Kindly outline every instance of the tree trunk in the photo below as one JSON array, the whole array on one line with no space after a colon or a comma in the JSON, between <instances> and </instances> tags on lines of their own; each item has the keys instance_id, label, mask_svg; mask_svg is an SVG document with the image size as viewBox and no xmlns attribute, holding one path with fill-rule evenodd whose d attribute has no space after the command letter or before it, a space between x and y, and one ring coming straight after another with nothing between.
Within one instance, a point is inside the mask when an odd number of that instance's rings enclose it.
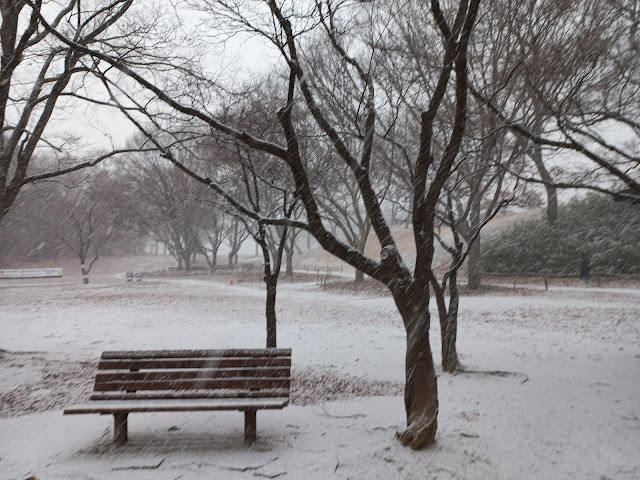
<instances>
[{"instance_id":1,"label":"tree trunk","mask_svg":"<svg viewBox=\"0 0 640 480\"><path fill-rule=\"evenodd\" d=\"M457 337L457 320L459 299L457 286L452 288L450 287L450 296L449 309L446 305L445 294L445 289L435 292L435 296L438 310L440 327L441 339L442 366L444 371L450 373L455 373L460 365L458 357L456 345Z\"/></svg>"},{"instance_id":2,"label":"tree trunk","mask_svg":"<svg viewBox=\"0 0 640 480\"><path fill-rule=\"evenodd\" d=\"M289 241L288 239L287 244L285 251L285 276L292 279L294 274L293 261L295 246L295 240L296 236L291 233Z\"/></svg>"},{"instance_id":3,"label":"tree trunk","mask_svg":"<svg viewBox=\"0 0 640 480\"><path fill-rule=\"evenodd\" d=\"M546 215L548 224L553 225L557 222L558 212L558 207L557 188L551 185L553 182L553 177L547 169L544 163L541 144L534 144L531 156L544 183L547 196L547 206ZM538 135L542 134L544 130L542 122L538 121L534 126L534 133Z\"/></svg>"},{"instance_id":4,"label":"tree trunk","mask_svg":"<svg viewBox=\"0 0 640 480\"><path fill-rule=\"evenodd\" d=\"M480 236L478 236L470 248L467 259L468 277L468 289L479 289L481 286L481 276L480 259L481 255Z\"/></svg>"},{"instance_id":5,"label":"tree trunk","mask_svg":"<svg viewBox=\"0 0 640 480\"><path fill-rule=\"evenodd\" d=\"M558 205L557 190L555 186L546 185L545 187L547 195L547 220L549 225L553 225L557 222L558 216Z\"/></svg>"},{"instance_id":6,"label":"tree trunk","mask_svg":"<svg viewBox=\"0 0 640 480\"><path fill-rule=\"evenodd\" d=\"M293 264L293 248L290 252L289 249L286 253L286 266L285 275L289 278L293 278L294 273Z\"/></svg>"},{"instance_id":7,"label":"tree trunk","mask_svg":"<svg viewBox=\"0 0 640 480\"><path fill-rule=\"evenodd\" d=\"M2 222L3 218L7 215L11 208L17 196L19 189L10 189L8 188L4 190L4 194L0 196L0 225Z\"/></svg>"},{"instance_id":8,"label":"tree trunk","mask_svg":"<svg viewBox=\"0 0 640 480\"><path fill-rule=\"evenodd\" d=\"M397 436L404 446L410 445L414 449L421 449L433 443L437 429L438 402L437 381L429 338L430 315L428 307L429 299L429 291L426 287L423 292L417 292L414 288L402 293L394 292L394 298L397 306L402 316L407 335L405 401L405 405L407 420L407 428L402 432L398 432Z\"/></svg>"},{"instance_id":9,"label":"tree trunk","mask_svg":"<svg viewBox=\"0 0 640 480\"><path fill-rule=\"evenodd\" d=\"M275 348L277 344L277 334L276 336L277 329L276 306L277 282L277 275L271 275L266 280L266 288L267 292L266 297L266 348Z\"/></svg>"},{"instance_id":10,"label":"tree trunk","mask_svg":"<svg viewBox=\"0 0 640 480\"><path fill-rule=\"evenodd\" d=\"M368 221L365 226L360 230L360 237L357 241L356 248L359 252L364 253L371 228L371 225ZM356 269L355 279L355 283L359 283L364 281L364 272L360 271L361 270Z\"/></svg>"},{"instance_id":11,"label":"tree trunk","mask_svg":"<svg viewBox=\"0 0 640 480\"><path fill-rule=\"evenodd\" d=\"M547 204L546 215L548 224L553 225L557 222L558 212L558 208L557 187L550 185L553 181L553 178L545 166L542 155L542 147L539 145L534 145L532 157L542 179L545 183L545 188L547 196Z\"/></svg>"},{"instance_id":12,"label":"tree trunk","mask_svg":"<svg viewBox=\"0 0 640 480\"><path fill-rule=\"evenodd\" d=\"M457 336L457 312L453 313L450 312L447 318L444 334L442 338L442 363L443 371L450 373L456 373L460 365L459 359L456 346Z\"/></svg>"},{"instance_id":13,"label":"tree trunk","mask_svg":"<svg viewBox=\"0 0 640 480\"><path fill-rule=\"evenodd\" d=\"M455 373L460 365L456 347L457 337L457 325L459 301L459 295L457 283L457 277L456 272L453 272L450 278L449 288L450 294L449 306L445 316L444 329L442 324L443 320L441 316L441 322L442 344L441 348L442 354L442 366L444 371L450 373Z\"/></svg>"},{"instance_id":14,"label":"tree trunk","mask_svg":"<svg viewBox=\"0 0 640 480\"><path fill-rule=\"evenodd\" d=\"M214 274L216 270L217 264L217 252L215 246L214 247L211 252L211 257L210 257L205 249L202 250L202 253L209 268L209 272L210 274Z\"/></svg>"},{"instance_id":15,"label":"tree trunk","mask_svg":"<svg viewBox=\"0 0 640 480\"><path fill-rule=\"evenodd\" d=\"M467 259L467 271L468 280L467 284L469 289L479 289L481 286L481 270L480 266L481 246L481 242L480 233L470 247ZM476 191L472 200L470 216L470 224L471 230L477 229L480 223L481 198L479 191Z\"/></svg>"},{"instance_id":16,"label":"tree trunk","mask_svg":"<svg viewBox=\"0 0 640 480\"><path fill-rule=\"evenodd\" d=\"M467 260L468 280L467 285L469 289L479 289L481 286L481 269L480 265L481 249L480 234L476 239L469 249Z\"/></svg>"},{"instance_id":17,"label":"tree trunk","mask_svg":"<svg viewBox=\"0 0 640 480\"><path fill-rule=\"evenodd\" d=\"M81 265L81 270L83 277L83 284L89 284L89 281L88 272L84 263L84 261Z\"/></svg>"},{"instance_id":18,"label":"tree trunk","mask_svg":"<svg viewBox=\"0 0 640 480\"><path fill-rule=\"evenodd\" d=\"M277 286L280 270L282 255L284 248L284 243L286 240L286 228L281 241L276 256L274 264L272 269L271 259L265 233L262 228L255 238L262 250L264 263L264 281L266 285L266 301L265 305L266 321L266 348L275 348L277 344L277 328L276 305Z\"/></svg>"}]
</instances>

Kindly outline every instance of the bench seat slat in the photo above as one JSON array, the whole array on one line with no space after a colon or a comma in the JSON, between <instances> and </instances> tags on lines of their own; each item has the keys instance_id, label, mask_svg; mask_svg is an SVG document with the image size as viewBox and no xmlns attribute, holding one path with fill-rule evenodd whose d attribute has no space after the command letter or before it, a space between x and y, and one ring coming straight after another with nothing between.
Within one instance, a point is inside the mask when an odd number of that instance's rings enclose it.
<instances>
[{"instance_id":1,"label":"bench seat slat","mask_svg":"<svg viewBox=\"0 0 640 480\"><path fill-rule=\"evenodd\" d=\"M107 373L98 373L96 376L96 382L125 381L149 381L153 380L190 379L196 379L201 380L223 378L276 378L289 377L290 373L290 368L253 368L247 369L233 368L231 369L200 369L158 370L137 372L123 371L114 371Z\"/></svg>"},{"instance_id":2,"label":"bench seat slat","mask_svg":"<svg viewBox=\"0 0 640 480\"><path fill-rule=\"evenodd\" d=\"M196 399L219 398L269 398L288 397L290 392L284 387L279 389L241 390L209 390L205 391L199 390L169 391L150 391L126 392L121 391L101 392L95 392L91 395L90 400L129 400L134 399L138 400L167 399Z\"/></svg>"},{"instance_id":3,"label":"bench seat slat","mask_svg":"<svg viewBox=\"0 0 640 480\"><path fill-rule=\"evenodd\" d=\"M103 351L101 359L141 359L164 358L187 358L210 357L268 357L291 356L291 349L269 348L267 349L241 349L207 350L152 350L130 351Z\"/></svg>"},{"instance_id":4,"label":"bench seat slat","mask_svg":"<svg viewBox=\"0 0 640 480\"><path fill-rule=\"evenodd\" d=\"M129 381L95 382L94 391L149 390L182 390L215 389L268 388L290 387L290 378L269 379L257 378L232 378L228 379L217 379L201 380L197 379L181 380L155 381Z\"/></svg>"},{"instance_id":5,"label":"bench seat slat","mask_svg":"<svg viewBox=\"0 0 640 480\"><path fill-rule=\"evenodd\" d=\"M151 400L93 401L89 403L66 408L63 414L87 414L98 413L109 414L113 413L158 412L202 411L217 410L247 410L280 409L288 405L289 399L285 398L261 399L215 399L203 400L199 399L189 400Z\"/></svg>"},{"instance_id":6,"label":"bench seat slat","mask_svg":"<svg viewBox=\"0 0 640 480\"><path fill-rule=\"evenodd\" d=\"M228 358L221 357L199 358L185 357L180 359L168 359L164 358L154 359L107 359L99 361L98 370L105 370L153 369L158 368L166 369L170 368L177 369L202 368L209 368L213 367L220 368L239 368L244 367L248 368L259 367L291 367L291 357L285 357L253 358L248 357Z\"/></svg>"}]
</instances>

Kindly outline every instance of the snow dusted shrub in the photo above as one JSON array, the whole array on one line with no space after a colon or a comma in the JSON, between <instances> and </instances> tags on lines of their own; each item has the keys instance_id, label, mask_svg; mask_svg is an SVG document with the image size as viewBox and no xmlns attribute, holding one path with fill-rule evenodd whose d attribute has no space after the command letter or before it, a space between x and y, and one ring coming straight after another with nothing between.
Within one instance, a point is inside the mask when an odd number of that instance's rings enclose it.
<instances>
[{"instance_id":1,"label":"snow dusted shrub","mask_svg":"<svg viewBox=\"0 0 640 480\"><path fill-rule=\"evenodd\" d=\"M501 234L487 241L482 256L483 272L501 274L547 274L572 277L578 276L580 272L580 256L583 251L589 257L593 274L599 276L640 276L640 251L636 248L640 243L640 206L626 203L613 202L609 196L590 194L583 198L573 200L560 208L559 222L551 227L544 218L517 223Z\"/></svg>"}]
</instances>

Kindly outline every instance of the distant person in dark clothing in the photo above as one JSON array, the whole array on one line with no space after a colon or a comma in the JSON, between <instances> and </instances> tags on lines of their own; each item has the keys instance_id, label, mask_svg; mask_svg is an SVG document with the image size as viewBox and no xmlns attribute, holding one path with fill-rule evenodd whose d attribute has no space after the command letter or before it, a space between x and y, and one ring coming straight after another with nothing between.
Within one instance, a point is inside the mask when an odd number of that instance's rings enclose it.
<instances>
[{"instance_id":1,"label":"distant person in dark clothing","mask_svg":"<svg viewBox=\"0 0 640 480\"><path fill-rule=\"evenodd\" d=\"M586 287L590 285L591 275L591 266L590 261L586 253L582 252L581 254L580 275L581 280L585 283Z\"/></svg>"}]
</instances>

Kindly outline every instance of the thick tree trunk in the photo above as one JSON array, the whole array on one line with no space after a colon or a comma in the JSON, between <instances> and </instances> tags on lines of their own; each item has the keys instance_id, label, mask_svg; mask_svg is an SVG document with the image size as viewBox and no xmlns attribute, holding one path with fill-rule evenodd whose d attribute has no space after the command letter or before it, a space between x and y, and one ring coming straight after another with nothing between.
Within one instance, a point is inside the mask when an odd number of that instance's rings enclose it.
<instances>
[{"instance_id":1,"label":"thick tree trunk","mask_svg":"<svg viewBox=\"0 0 640 480\"><path fill-rule=\"evenodd\" d=\"M277 284L277 275L270 275L266 282L266 288L267 292L266 297L266 344L266 348L275 348L277 345L277 327L276 306Z\"/></svg>"},{"instance_id":2,"label":"thick tree trunk","mask_svg":"<svg viewBox=\"0 0 640 480\"><path fill-rule=\"evenodd\" d=\"M448 373L456 373L456 372L460 366L459 358L457 352L456 344L457 338L457 313L452 313L450 312L448 316L445 330L445 334L442 338L442 366L444 371Z\"/></svg>"},{"instance_id":3,"label":"thick tree trunk","mask_svg":"<svg viewBox=\"0 0 640 480\"><path fill-rule=\"evenodd\" d=\"M428 288L422 292L394 293L394 298L404 321L407 337L405 399L405 406L407 418L407 428L402 432L398 432L397 436L405 446L409 445L414 449L421 449L433 443L437 429L438 401L437 380L429 338L430 315L428 307L429 299Z\"/></svg>"}]
</instances>

